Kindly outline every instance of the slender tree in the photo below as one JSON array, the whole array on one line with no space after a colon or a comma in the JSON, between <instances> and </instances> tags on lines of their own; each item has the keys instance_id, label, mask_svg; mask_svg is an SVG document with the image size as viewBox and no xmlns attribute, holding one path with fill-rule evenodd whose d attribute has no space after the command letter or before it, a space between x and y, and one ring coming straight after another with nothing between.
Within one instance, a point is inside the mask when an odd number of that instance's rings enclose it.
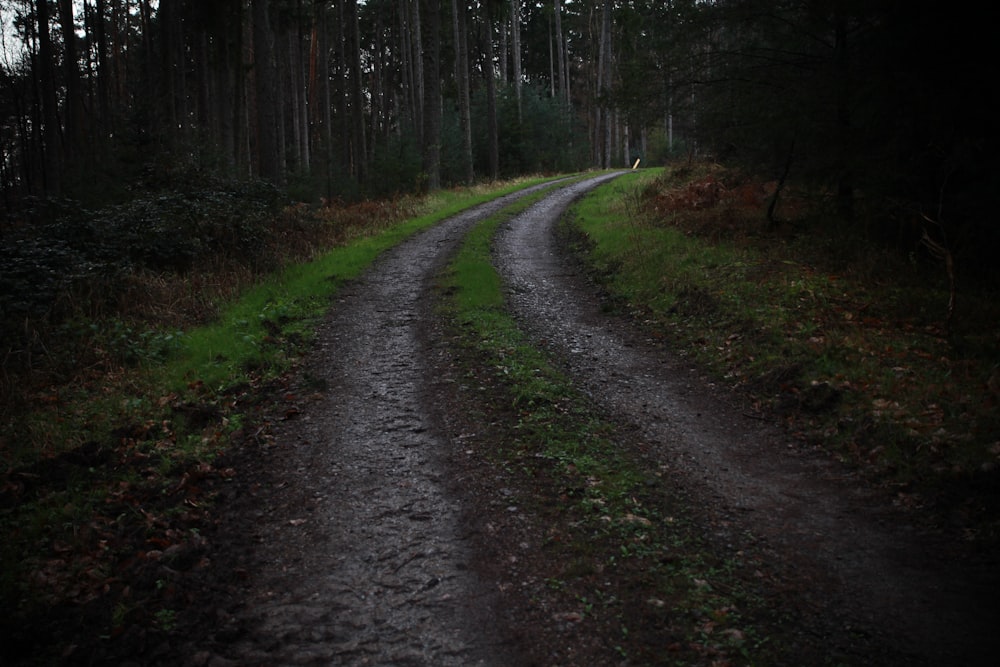
<instances>
[{"instance_id":1,"label":"slender tree","mask_svg":"<svg viewBox=\"0 0 1000 667\"><path fill-rule=\"evenodd\" d=\"M277 76L274 48L274 35L270 24L270 0L252 0L253 22L253 52L254 84L256 96L256 105L257 171L261 177L276 183L283 183L285 175L283 157L280 151Z\"/></svg>"},{"instance_id":2,"label":"slender tree","mask_svg":"<svg viewBox=\"0 0 1000 667\"><path fill-rule=\"evenodd\" d=\"M458 100L460 123L460 129L462 136L462 171L465 182L470 185L474 180L474 164L471 125L471 109L468 48L467 0L452 0L455 50L455 67L456 89Z\"/></svg>"},{"instance_id":3,"label":"slender tree","mask_svg":"<svg viewBox=\"0 0 1000 667\"><path fill-rule=\"evenodd\" d=\"M521 0L510 0L512 62L513 82L517 106L518 118L519 123L523 116L523 101L522 96L523 80L521 50Z\"/></svg>"},{"instance_id":4,"label":"slender tree","mask_svg":"<svg viewBox=\"0 0 1000 667\"><path fill-rule=\"evenodd\" d=\"M500 160L499 151L499 132L498 128L496 78L493 19L494 15L494 5L500 0L483 0L484 15L483 29L484 59L482 68L486 86L487 101L488 165L489 178L494 180L499 177Z\"/></svg>"},{"instance_id":5,"label":"slender tree","mask_svg":"<svg viewBox=\"0 0 1000 667\"><path fill-rule=\"evenodd\" d=\"M423 14L425 21L423 56L424 85L423 122L424 129L422 150L424 171L427 181L427 187L432 190L440 188L441 180L441 142L442 120L441 75L441 17L440 0L423 0Z\"/></svg>"},{"instance_id":6,"label":"slender tree","mask_svg":"<svg viewBox=\"0 0 1000 667\"><path fill-rule=\"evenodd\" d=\"M610 165L610 152L612 129L612 115L609 103L611 96L611 22L610 18L611 0L602 0L595 8L598 36L596 48L597 56L594 66L596 86L593 90L592 109L592 144L595 166L607 169Z\"/></svg>"},{"instance_id":7,"label":"slender tree","mask_svg":"<svg viewBox=\"0 0 1000 667\"><path fill-rule=\"evenodd\" d=\"M563 30L561 0L553 0L553 5L555 28L555 35L557 63L559 86L560 93L567 107L571 104L568 61L569 61Z\"/></svg>"},{"instance_id":8,"label":"slender tree","mask_svg":"<svg viewBox=\"0 0 1000 667\"><path fill-rule=\"evenodd\" d=\"M42 128L41 162L43 166L42 176L45 194L56 195L61 194L61 180L62 158L60 138L60 127L55 70L55 58L50 29L49 5L47 0L37 0L36 7L38 47L37 53L39 77L36 81L39 89L38 98L42 113L35 121L36 126Z\"/></svg>"},{"instance_id":9,"label":"slender tree","mask_svg":"<svg viewBox=\"0 0 1000 667\"><path fill-rule=\"evenodd\" d=\"M364 105L363 76L361 64L361 44L357 0L348 0L348 20L350 24L350 68L349 75L351 90L351 114L352 140L355 177L359 183L363 183L367 177L367 156L366 131L364 119Z\"/></svg>"}]
</instances>

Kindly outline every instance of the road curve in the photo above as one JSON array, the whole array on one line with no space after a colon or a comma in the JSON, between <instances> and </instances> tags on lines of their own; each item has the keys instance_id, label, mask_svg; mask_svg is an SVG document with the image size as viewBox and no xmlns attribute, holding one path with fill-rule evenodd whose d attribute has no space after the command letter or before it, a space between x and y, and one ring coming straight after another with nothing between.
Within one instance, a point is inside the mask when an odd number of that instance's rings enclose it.
<instances>
[{"instance_id":1,"label":"road curve","mask_svg":"<svg viewBox=\"0 0 1000 667\"><path fill-rule=\"evenodd\" d=\"M665 469L673 470L730 528L718 538L747 547L746 531L752 532L754 548L762 549L781 572L782 585L798 591L802 614L818 619L840 656L855 654L859 664L962 665L992 664L998 653L997 575L994 565L966 558L959 547L921 533L835 463L791 445L782 434L726 403L684 364L619 320L599 312L599 301L582 272L565 255L553 231L554 221L577 193L570 186L536 204L503 226L494 249L497 266L507 286L511 307L523 326L563 361L569 374L615 420L629 425ZM874 647L886 652L880 656L857 654ZM871 641L855 648L851 644L862 635Z\"/></svg>"},{"instance_id":2,"label":"road curve","mask_svg":"<svg viewBox=\"0 0 1000 667\"><path fill-rule=\"evenodd\" d=\"M429 299L430 281L473 224L545 185L528 188L454 216L385 253L365 275L342 290L328 322L322 327L307 373L311 385L321 390L295 407L292 420L275 419L270 459L276 468L272 488L262 489L246 506L254 512L256 545L245 558L243 595L221 617L210 638L189 649L192 664L219 665L515 665L520 661L494 632L493 589L473 572L469 542L459 519L462 510L445 485L444 440L421 406L422 387L428 380L418 338L421 299Z\"/></svg>"}]
</instances>

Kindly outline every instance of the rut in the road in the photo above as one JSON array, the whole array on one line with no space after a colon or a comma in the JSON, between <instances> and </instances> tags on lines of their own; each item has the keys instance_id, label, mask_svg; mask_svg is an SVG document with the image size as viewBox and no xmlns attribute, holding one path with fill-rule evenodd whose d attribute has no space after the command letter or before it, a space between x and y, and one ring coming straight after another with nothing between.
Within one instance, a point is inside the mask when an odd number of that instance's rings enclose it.
<instances>
[{"instance_id":1,"label":"rut in the road","mask_svg":"<svg viewBox=\"0 0 1000 667\"><path fill-rule=\"evenodd\" d=\"M523 326L549 345L578 384L617 421L625 422L653 448L659 461L702 490L699 495L733 530L726 539L739 542L748 529L789 576L788 585L800 588L802 605L847 645L835 647L842 656L858 652L851 635L872 638L864 647L882 647L885 655L856 655L860 664L991 664L997 655L995 577L989 564L955 561L928 556L932 543L915 534L899 517L832 462L791 449L782 435L704 392L700 379L636 330L599 312L593 288L588 290L586 276L565 255L554 233L554 221L575 194L570 187L521 213L502 228L495 250L498 268L508 286L512 307ZM821 641L839 641L832 635Z\"/></svg>"},{"instance_id":2,"label":"rut in the road","mask_svg":"<svg viewBox=\"0 0 1000 667\"><path fill-rule=\"evenodd\" d=\"M199 663L219 661L244 665L367 664L378 665L497 665L518 663L491 631L491 591L468 566L472 558L459 521L460 510L443 485L442 439L420 407L421 387L426 381L416 330L429 281L473 224L541 186L536 186L457 215L386 253L362 279L344 289L320 336L319 348L312 356L310 376L327 389L294 420L285 422L275 429L281 487L261 495L282 500L258 511L258 544L248 576L246 598L208 646L196 647Z\"/></svg>"}]
</instances>

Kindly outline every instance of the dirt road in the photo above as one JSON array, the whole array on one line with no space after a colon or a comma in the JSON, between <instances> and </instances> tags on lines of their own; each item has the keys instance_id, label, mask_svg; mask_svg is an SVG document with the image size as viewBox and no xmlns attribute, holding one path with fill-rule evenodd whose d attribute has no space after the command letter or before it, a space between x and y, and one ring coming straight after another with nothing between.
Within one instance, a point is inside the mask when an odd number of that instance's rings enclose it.
<instances>
[{"instance_id":1,"label":"dirt road","mask_svg":"<svg viewBox=\"0 0 1000 667\"><path fill-rule=\"evenodd\" d=\"M430 282L472 224L520 197L524 191L454 217L383 256L367 275L341 292L302 382L271 419L271 438L244 458L256 468L226 498L232 516L213 537L228 541L223 558L234 579L219 584L199 630L169 652L197 665L529 665L520 648L532 640L531 627L512 632L500 622L501 588L476 565L492 555L475 551L465 516L471 511L453 492L449 458L455 450L454 434L440 427L449 405L427 405L428 386L436 380L429 354L446 354L433 336ZM746 415L670 354L645 340L629 323L600 314L599 296L553 245L552 223L572 200L612 176L606 175L562 188L507 224L497 241L498 266L511 291L511 303L525 327L545 343L609 415L649 447L664 467L720 518L720 541L752 540L771 557L788 596L821 636L849 654L851 637L864 633L864 648L885 647L879 654L857 655L859 664L982 664L995 647L995 603L984 599L993 577L903 523L891 507L882 506L836 466L788 446L777 431Z\"/></svg>"}]
</instances>

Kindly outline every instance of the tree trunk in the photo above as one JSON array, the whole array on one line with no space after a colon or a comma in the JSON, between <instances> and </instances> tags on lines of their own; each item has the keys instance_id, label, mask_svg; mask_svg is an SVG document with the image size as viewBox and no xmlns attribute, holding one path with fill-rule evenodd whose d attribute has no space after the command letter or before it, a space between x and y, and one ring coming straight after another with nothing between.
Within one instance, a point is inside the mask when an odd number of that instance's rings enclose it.
<instances>
[{"instance_id":1,"label":"tree trunk","mask_svg":"<svg viewBox=\"0 0 1000 667\"><path fill-rule=\"evenodd\" d=\"M142 82L139 86L140 94L147 105L154 105L157 101L161 101L160 87L158 83L159 73L155 65L153 45L152 14L150 0L142 0L140 6L142 50ZM160 119L154 109L148 109L147 133L154 137L159 133ZM118 101L122 102L127 94L127 83L124 76L119 79ZM118 56L122 53L129 52L127 40L118 40L116 47L116 65L118 61Z\"/></svg>"},{"instance_id":2,"label":"tree trunk","mask_svg":"<svg viewBox=\"0 0 1000 667\"><path fill-rule=\"evenodd\" d=\"M612 117L608 104L611 82L611 64L612 60L611 49L611 0L605 0L602 4L602 11L599 47L599 57L597 65L597 92L598 98L595 105L595 114L596 118L595 129L595 147L597 154L596 164L602 168L610 168L611 164L612 142Z\"/></svg>"},{"instance_id":3,"label":"tree trunk","mask_svg":"<svg viewBox=\"0 0 1000 667\"><path fill-rule=\"evenodd\" d=\"M550 90L550 97L554 99L556 97L557 85L557 78L555 66L555 53L553 29L551 21L547 21L547 27L549 35L548 45L549 53L549 68Z\"/></svg>"},{"instance_id":4,"label":"tree trunk","mask_svg":"<svg viewBox=\"0 0 1000 667\"><path fill-rule=\"evenodd\" d=\"M494 18L500 19L499 42L499 53L497 59L497 64L499 69L498 78L499 82L505 86L509 82L508 69L508 64L509 58L508 53L509 49L508 44L508 26L506 20L502 20L503 12L501 8L500 16L494 16Z\"/></svg>"},{"instance_id":5,"label":"tree trunk","mask_svg":"<svg viewBox=\"0 0 1000 667\"><path fill-rule=\"evenodd\" d=\"M851 146L850 79L847 20L841 3L836 3L834 56L836 77L836 104L838 144L837 207L840 216L846 220L852 220L854 216L854 187L851 160Z\"/></svg>"},{"instance_id":6,"label":"tree trunk","mask_svg":"<svg viewBox=\"0 0 1000 667\"><path fill-rule=\"evenodd\" d=\"M360 30L357 5L357 0L349 0L350 44L350 77L351 103L351 117L354 161L356 178L359 183L365 182L367 175L367 156L366 133L364 118L364 106L360 52Z\"/></svg>"},{"instance_id":7,"label":"tree trunk","mask_svg":"<svg viewBox=\"0 0 1000 667\"><path fill-rule=\"evenodd\" d=\"M519 123L522 119L523 113L522 86L521 38L521 0L511 0L511 35L513 80Z\"/></svg>"},{"instance_id":8,"label":"tree trunk","mask_svg":"<svg viewBox=\"0 0 1000 667\"><path fill-rule=\"evenodd\" d=\"M195 45L194 64L196 68L197 80L197 103L198 135L200 139L197 145L203 150L207 148L217 149L219 134L215 116L212 112L211 101L216 96L213 91L213 74L211 65L214 60L210 51L209 36L206 31L202 31L195 36Z\"/></svg>"},{"instance_id":9,"label":"tree trunk","mask_svg":"<svg viewBox=\"0 0 1000 667\"><path fill-rule=\"evenodd\" d=\"M253 61L257 119L258 173L263 178L277 184L284 184L284 171L279 140L276 64L274 54L274 35L271 27L269 13L269 0L252 0L254 56Z\"/></svg>"},{"instance_id":10,"label":"tree trunk","mask_svg":"<svg viewBox=\"0 0 1000 667\"><path fill-rule=\"evenodd\" d=\"M61 158L60 131L56 89L56 79L54 69L54 56L49 25L50 16L47 0L37 0L36 14L38 23L38 35L39 77L35 80L40 87L42 142L42 172L44 195L59 195L61 191Z\"/></svg>"},{"instance_id":11,"label":"tree trunk","mask_svg":"<svg viewBox=\"0 0 1000 667\"><path fill-rule=\"evenodd\" d=\"M326 151L326 170L327 202L331 202L334 198L334 178L336 167L336 155L334 146L332 110L333 106L329 61L330 43L329 13L325 4L318 9L319 14L318 63L318 73L321 89L320 94L322 113L322 131L323 141Z\"/></svg>"},{"instance_id":12,"label":"tree trunk","mask_svg":"<svg viewBox=\"0 0 1000 667\"><path fill-rule=\"evenodd\" d=\"M442 107L440 55L441 50L440 27L440 0L425 0L425 8L423 13L426 20L425 43L423 51L424 85L424 106L423 167L427 180L427 190L435 190L440 188Z\"/></svg>"},{"instance_id":13,"label":"tree trunk","mask_svg":"<svg viewBox=\"0 0 1000 667\"><path fill-rule=\"evenodd\" d=\"M219 127L219 140L221 153L227 176L234 176L237 171L237 158L236 121L242 100L238 84L241 69L236 66L240 63L239 50L240 40L233 35L238 35L242 17L237 15L233 17L233 24L227 27L226 41L220 47L218 53L220 61L216 69L216 89L218 93L215 99L211 100Z\"/></svg>"},{"instance_id":14,"label":"tree trunk","mask_svg":"<svg viewBox=\"0 0 1000 667\"><path fill-rule=\"evenodd\" d=\"M279 71L283 71L284 75L280 77L284 88L280 98L285 101L283 112L284 124L288 140L286 148L290 161L289 169L291 173L302 173L304 169L304 156L302 148L302 128L299 121L300 109L299 79L297 73L298 66L296 36L297 30L288 28L280 38L281 42L280 57L281 66Z\"/></svg>"},{"instance_id":15,"label":"tree trunk","mask_svg":"<svg viewBox=\"0 0 1000 667\"><path fill-rule=\"evenodd\" d=\"M96 0L92 30L96 44L97 73L96 78L97 106L97 123L99 130L99 143L103 144L107 137L113 135L115 131L115 116L112 112L109 91L114 75L109 64L108 40L106 26L106 17L107 13L106 0Z\"/></svg>"},{"instance_id":16,"label":"tree trunk","mask_svg":"<svg viewBox=\"0 0 1000 667\"><path fill-rule=\"evenodd\" d=\"M83 100L81 92L80 71L77 61L76 36L76 22L73 16L73 0L59 0L59 22L63 35L63 75L65 79L66 96L65 107L65 126L63 132L63 159L70 165L88 152L83 147Z\"/></svg>"},{"instance_id":17,"label":"tree trunk","mask_svg":"<svg viewBox=\"0 0 1000 667\"><path fill-rule=\"evenodd\" d=\"M462 135L462 164L465 183L471 185L474 181L474 169L473 148L471 132L471 109L468 52L467 23L467 0L452 0L456 49L456 78L459 103L460 127Z\"/></svg>"},{"instance_id":18,"label":"tree trunk","mask_svg":"<svg viewBox=\"0 0 1000 667\"><path fill-rule=\"evenodd\" d=\"M302 9L302 2L298 0L298 6L300 19L296 33L296 44L294 50L296 93L298 101L298 112L296 120L299 126L299 134L301 162L300 168L304 174L308 174L311 169L311 150L309 122L308 91L306 83L306 57L304 49L305 41L305 35L302 22L306 20L306 14ZM310 21L309 30L310 37L314 34Z\"/></svg>"},{"instance_id":19,"label":"tree trunk","mask_svg":"<svg viewBox=\"0 0 1000 667\"><path fill-rule=\"evenodd\" d=\"M483 71L487 88L487 113L489 152L489 176L491 180L496 180L499 176L499 145L497 111L496 90L495 56L493 41L493 22L492 9L490 0L485 1L485 60Z\"/></svg>"},{"instance_id":20,"label":"tree trunk","mask_svg":"<svg viewBox=\"0 0 1000 667\"><path fill-rule=\"evenodd\" d=\"M272 20L271 25L272 44L274 63L274 97L273 102L276 121L277 145L277 152L281 173L281 182L284 182L290 169L294 170L298 166L294 153L294 144L290 152L288 145L288 137L292 121L289 113L293 104L286 102L293 94L293 83L289 79L289 58L288 27L284 25L275 26Z\"/></svg>"},{"instance_id":21,"label":"tree trunk","mask_svg":"<svg viewBox=\"0 0 1000 667\"><path fill-rule=\"evenodd\" d=\"M384 35L383 16L378 12L375 16L374 35L374 49L376 55L372 62L371 107L370 134L371 138L368 155L369 165L375 158L375 152L379 145L387 143L388 137L387 128L386 87L385 76L391 65L384 62Z\"/></svg>"},{"instance_id":22,"label":"tree trunk","mask_svg":"<svg viewBox=\"0 0 1000 667\"><path fill-rule=\"evenodd\" d=\"M568 108L570 104L568 56L563 34L561 15L561 4L560 0L554 0L555 33L559 87L560 93Z\"/></svg>"},{"instance_id":23,"label":"tree trunk","mask_svg":"<svg viewBox=\"0 0 1000 667\"><path fill-rule=\"evenodd\" d=\"M335 85L333 92L335 99L335 121L338 126L339 171L346 175L354 175L354 165L352 157L350 110L349 98L350 92L348 56L347 8L346 4L347 0L337 0L337 20L335 44L335 54L336 69L334 76Z\"/></svg>"},{"instance_id":24,"label":"tree trunk","mask_svg":"<svg viewBox=\"0 0 1000 667\"><path fill-rule=\"evenodd\" d=\"M159 0L159 14L161 34L161 69L162 93L161 103L166 109L167 114L163 137L169 145L184 137L189 128L186 104L186 62L184 50L184 36L181 10L183 6L180 0Z\"/></svg>"},{"instance_id":25,"label":"tree trunk","mask_svg":"<svg viewBox=\"0 0 1000 667\"><path fill-rule=\"evenodd\" d=\"M425 82L424 65L422 53L423 44L420 0L404 0L405 4L409 9L409 25L411 29L409 33L410 49L409 54L412 66L412 75L411 79L412 91L411 111L413 120L413 124L418 146L422 147L424 143L423 134L424 130L423 115L425 104ZM404 27L408 23L404 21Z\"/></svg>"}]
</instances>

